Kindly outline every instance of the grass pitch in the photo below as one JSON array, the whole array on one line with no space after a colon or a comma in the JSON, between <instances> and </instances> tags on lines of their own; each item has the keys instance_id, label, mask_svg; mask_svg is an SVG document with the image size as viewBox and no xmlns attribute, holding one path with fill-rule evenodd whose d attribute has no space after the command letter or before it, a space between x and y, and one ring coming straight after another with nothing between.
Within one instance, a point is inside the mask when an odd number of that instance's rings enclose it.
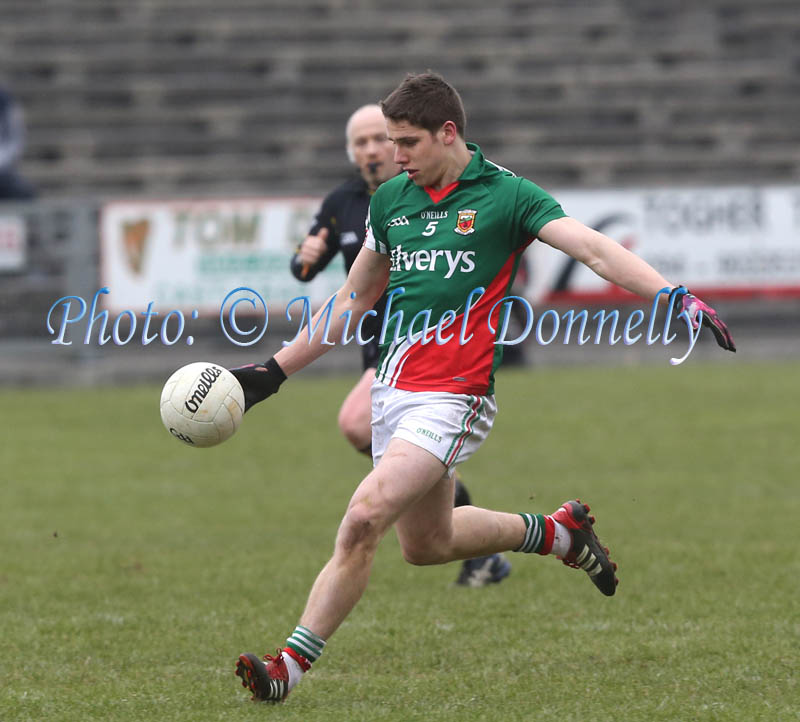
<instances>
[{"instance_id":1,"label":"grass pitch","mask_svg":"<svg viewBox=\"0 0 800 722\"><path fill-rule=\"evenodd\" d=\"M498 378L499 418L485 447L461 470L475 503L511 511L549 511L577 495L596 511L598 532L620 566L618 595L602 597L584 576L552 559L510 554L514 571L501 585L475 590L452 587L458 566L415 568L403 563L393 535L382 542L367 595L284 706L253 705L232 672L240 651L273 652L293 629L317 571L328 558L341 513L368 462L349 450L334 428L337 408L353 378L296 377L275 397L253 410L234 439L212 450L187 449L168 436L158 420L158 388L0 392L5 421L0 470L0 720L336 720L440 720L779 721L800 719L800 629L798 527L800 512L798 408L800 365L689 365L673 368L504 370Z\"/></svg>"}]
</instances>

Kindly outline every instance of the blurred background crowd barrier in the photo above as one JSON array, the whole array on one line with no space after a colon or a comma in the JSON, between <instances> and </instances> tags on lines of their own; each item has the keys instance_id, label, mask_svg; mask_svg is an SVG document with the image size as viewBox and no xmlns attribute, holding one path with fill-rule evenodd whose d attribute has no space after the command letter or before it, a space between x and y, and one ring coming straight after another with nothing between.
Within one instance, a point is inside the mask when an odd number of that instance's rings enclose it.
<instances>
[{"instance_id":1,"label":"blurred background crowd barrier","mask_svg":"<svg viewBox=\"0 0 800 722\"><path fill-rule=\"evenodd\" d=\"M695 285L730 321L743 357L798 357L800 320L800 8L796 0L672 2L644 0L455 2L370 2L354 0L233 0L223 5L205 0L4 0L0 34L0 113L0 173L10 190L0 202L0 382L74 381L82 383L162 378L165 370L204 353L221 362L257 359L290 331L279 307L260 346L245 350L225 340L212 311L222 290L240 278L284 303L295 289L288 271L288 255L302 235L319 199L350 172L344 152L344 124L353 108L384 97L409 71L437 70L461 91L468 113L467 138L481 145L488 157L552 191L570 213L603 230L648 258L673 280ZM109 287L107 309L144 311L149 300L163 313L174 307L202 311L191 327L196 344L84 344L77 332L71 346L53 344L45 323L49 308L64 295L90 299L103 285ZM529 252L524 291L537 307L625 303L536 247ZM566 347L531 348L532 363L642 362L656 349ZM297 292L321 299L342 280L335 266L312 288L296 284ZM321 368L349 367L358 352L353 348L327 356Z\"/></svg>"}]
</instances>

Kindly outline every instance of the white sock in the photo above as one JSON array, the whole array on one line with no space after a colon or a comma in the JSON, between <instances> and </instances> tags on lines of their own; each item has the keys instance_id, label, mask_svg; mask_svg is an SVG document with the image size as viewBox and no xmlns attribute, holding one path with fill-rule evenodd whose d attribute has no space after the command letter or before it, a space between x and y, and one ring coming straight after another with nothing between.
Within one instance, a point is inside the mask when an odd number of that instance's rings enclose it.
<instances>
[{"instance_id":1,"label":"white sock","mask_svg":"<svg viewBox=\"0 0 800 722\"><path fill-rule=\"evenodd\" d=\"M288 686L290 691L301 679L304 673L302 668L295 659L289 655L284 653L283 658L286 665L289 677Z\"/></svg>"},{"instance_id":2,"label":"white sock","mask_svg":"<svg viewBox=\"0 0 800 722\"><path fill-rule=\"evenodd\" d=\"M553 520L554 528L555 529L551 553L563 558L569 552L572 542L570 531L562 524L555 520Z\"/></svg>"}]
</instances>

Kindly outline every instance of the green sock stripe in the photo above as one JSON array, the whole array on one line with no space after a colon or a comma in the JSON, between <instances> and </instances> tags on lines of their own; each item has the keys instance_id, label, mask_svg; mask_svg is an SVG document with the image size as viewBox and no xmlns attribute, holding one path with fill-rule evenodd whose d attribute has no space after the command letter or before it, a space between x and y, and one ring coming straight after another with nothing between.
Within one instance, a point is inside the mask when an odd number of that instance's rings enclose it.
<instances>
[{"instance_id":1,"label":"green sock stripe","mask_svg":"<svg viewBox=\"0 0 800 722\"><path fill-rule=\"evenodd\" d=\"M325 645L325 641L306 628L298 625L293 633L287 640L287 646L313 663L317 660L322 653Z\"/></svg>"},{"instance_id":2,"label":"green sock stripe","mask_svg":"<svg viewBox=\"0 0 800 722\"><path fill-rule=\"evenodd\" d=\"M536 517L538 534L534 542L533 548L531 550L532 553L538 553L544 545L545 539L546 526L543 514L537 514Z\"/></svg>"},{"instance_id":3,"label":"green sock stripe","mask_svg":"<svg viewBox=\"0 0 800 722\"><path fill-rule=\"evenodd\" d=\"M522 544L516 549L513 551L520 552L524 552L529 542L533 532L534 520L530 514L520 513L526 527L526 532Z\"/></svg>"},{"instance_id":4,"label":"green sock stripe","mask_svg":"<svg viewBox=\"0 0 800 722\"><path fill-rule=\"evenodd\" d=\"M522 543L515 551L526 553L534 553L540 550L544 542L544 532L545 528L544 515L535 515L520 513L526 525L526 533Z\"/></svg>"},{"instance_id":5,"label":"green sock stripe","mask_svg":"<svg viewBox=\"0 0 800 722\"><path fill-rule=\"evenodd\" d=\"M303 626L298 625L295 630L295 634L300 634L306 638L311 643L322 651L326 644L325 640L312 632L311 630Z\"/></svg>"}]
</instances>

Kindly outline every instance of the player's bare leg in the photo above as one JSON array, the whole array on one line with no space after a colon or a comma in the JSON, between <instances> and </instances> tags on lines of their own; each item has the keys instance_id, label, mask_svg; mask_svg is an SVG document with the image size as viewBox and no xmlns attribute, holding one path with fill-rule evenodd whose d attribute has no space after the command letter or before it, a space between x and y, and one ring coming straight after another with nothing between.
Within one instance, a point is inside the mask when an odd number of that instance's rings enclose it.
<instances>
[{"instance_id":1,"label":"player's bare leg","mask_svg":"<svg viewBox=\"0 0 800 722\"><path fill-rule=\"evenodd\" d=\"M460 586L471 587L482 587L501 582L511 573L512 565L504 554L498 552L489 555L467 559L462 562L455 584ZM473 506L469 492L462 482L457 470L451 470L455 481L455 495L454 504L456 508L464 506Z\"/></svg>"},{"instance_id":2,"label":"player's bare leg","mask_svg":"<svg viewBox=\"0 0 800 722\"><path fill-rule=\"evenodd\" d=\"M339 626L360 599L368 583L373 559L379 542L403 511L429 491L445 474L445 466L431 454L407 442L393 440L378 464L356 489L338 531L333 556L319 574L312 588L299 624L287 641L287 646L274 657L266 655L266 663L253 654L240 655L235 671L256 701L281 702L322 652L327 640ZM452 496L446 513L452 514Z\"/></svg>"},{"instance_id":3,"label":"player's bare leg","mask_svg":"<svg viewBox=\"0 0 800 722\"><path fill-rule=\"evenodd\" d=\"M407 510L396 522L397 534L406 560L413 564L424 565L440 564L459 559L472 558L510 550L545 555L554 554L568 566L583 569L603 594L613 596L618 582L615 575L617 566L608 557L608 549L602 545L593 530L594 517L589 515L589 507L578 500L565 502L553 515L512 514L468 506L456 507L448 520L442 513L449 492L439 484Z\"/></svg>"},{"instance_id":4,"label":"player's bare leg","mask_svg":"<svg viewBox=\"0 0 800 722\"><path fill-rule=\"evenodd\" d=\"M615 581L611 564L593 532L587 507L576 501L567 502L552 516L497 512L470 506L452 509L454 482L445 465L429 452L402 439L393 438L378 464L356 489L338 531L333 555L317 577L298 625L283 650L263 661L253 654L240 655L235 671L256 700L281 702L322 652L327 641L357 604L367 586L376 549L388 529L395 524L405 559L414 564L437 564L509 550L543 553L557 553L553 530L561 534L562 555L566 564L584 569L603 593L612 594Z\"/></svg>"},{"instance_id":5,"label":"player's bare leg","mask_svg":"<svg viewBox=\"0 0 800 722\"><path fill-rule=\"evenodd\" d=\"M338 417L338 425L343 435L356 450L371 456L371 442L372 438L371 423L371 387L375 377L376 369L370 368L365 370L362 376L348 394L341 406Z\"/></svg>"},{"instance_id":6,"label":"player's bare leg","mask_svg":"<svg viewBox=\"0 0 800 722\"><path fill-rule=\"evenodd\" d=\"M492 511L472 506L452 507L453 485L452 477L446 475L439 483L407 509L394 525L405 559L410 563L418 565L442 564L451 561L482 557L516 548L520 545L525 534L525 522L519 514Z\"/></svg>"},{"instance_id":7,"label":"player's bare leg","mask_svg":"<svg viewBox=\"0 0 800 722\"><path fill-rule=\"evenodd\" d=\"M333 556L315 581L300 622L325 640L335 631L360 598L367 585L376 548L383 536L408 507L427 494L446 472L444 465L430 453L403 440L393 439L376 467L361 483L354 493L338 532ZM452 514L452 499L445 514Z\"/></svg>"}]
</instances>

